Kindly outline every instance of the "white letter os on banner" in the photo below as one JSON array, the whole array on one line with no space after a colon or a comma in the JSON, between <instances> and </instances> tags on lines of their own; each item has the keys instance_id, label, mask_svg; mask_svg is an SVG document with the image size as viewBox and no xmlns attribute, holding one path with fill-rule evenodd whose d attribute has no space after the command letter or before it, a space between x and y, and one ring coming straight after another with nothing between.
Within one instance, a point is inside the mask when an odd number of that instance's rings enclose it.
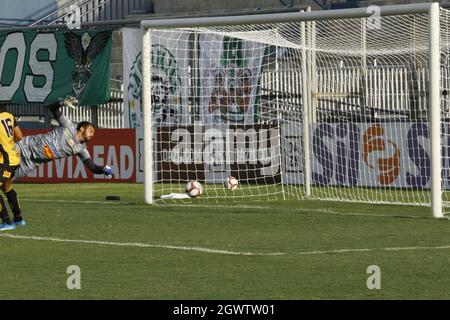
<instances>
[{"instance_id":1,"label":"white letter os on banner","mask_svg":"<svg viewBox=\"0 0 450 320\"><path fill-rule=\"evenodd\" d=\"M24 88L24 92L26 97L29 102L44 102L47 97L51 92L53 84L54 72L51 62L56 60L57 50L57 42L54 34L47 33L38 34L30 45L29 66L33 74L25 75ZM5 70L6 58L9 51L16 51L17 55L15 63L15 68L11 83L7 84L0 84L0 101L11 101L20 87L22 77L24 74L25 57L27 49L24 34L20 32L8 34L0 49L0 80ZM33 80L35 76L41 76L45 77L45 83L41 86L36 86ZM39 60L37 55L40 50L44 50L48 52L48 60ZM8 62L11 64L14 62ZM8 72L12 72L10 69Z\"/></svg>"},{"instance_id":2,"label":"white letter os on banner","mask_svg":"<svg viewBox=\"0 0 450 320\"><path fill-rule=\"evenodd\" d=\"M21 32L9 34L6 38L0 49L0 79L2 78L4 66L6 62L5 60L7 53L11 50L17 50L17 55L16 64L13 81L8 85L4 86L0 84L0 100L5 101L11 100L16 92L20 85L24 63L24 61L26 50L26 46L24 36Z\"/></svg>"},{"instance_id":3,"label":"white letter os on banner","mask_svg":"<svg viewBox=\"0 0 450 320\"><path fill-rule=\"evenodd\" d=\"M51 92L52 88L54 71L50 61L56 61L57 45L55 35L50 33L45 34L38 34L32 42L30 52L29 65L33 75L28 75L26 76L24 88L27 99L30 102L43 102ZM45 84L41 87L36 87L33 83L34 75L43 75L46 79ZM39 61L37 58L37 54L39 50L48 50L48 61Z\"/></svg>"}]
</instances>

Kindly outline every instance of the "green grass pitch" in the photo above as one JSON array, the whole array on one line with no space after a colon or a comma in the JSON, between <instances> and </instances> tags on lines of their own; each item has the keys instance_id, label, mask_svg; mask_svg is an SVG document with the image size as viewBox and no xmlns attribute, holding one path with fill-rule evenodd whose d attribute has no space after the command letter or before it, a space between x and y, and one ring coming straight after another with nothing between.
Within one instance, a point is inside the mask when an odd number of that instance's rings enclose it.
<instances>
[{"instance_id":1,"label":"green grass pitch","mask_svg":"<svg viewBox=\"0 0 450 320\"><path fill-rule=\"evenodd\" d=\"M246 199L203 206L194 205L205 200L198 199L189 204L147 206L143 200L143 186L138 184L17 184L16 189L20 197L23 214L28 226L0 234L1 256L0 299L271 299L450 299L450 220L431 218L430 208L422 207L359 204L316 201L260 201L250 202ZM69 275L65 272L70 265L79 266L81 271L81 290L69 290L66 285ZM380 266L381 273L381 289L368 290L367 285L367 268L372 265ZM105 201L106 195L119 195L122 201Z\"/></svg>"}]
</instances>

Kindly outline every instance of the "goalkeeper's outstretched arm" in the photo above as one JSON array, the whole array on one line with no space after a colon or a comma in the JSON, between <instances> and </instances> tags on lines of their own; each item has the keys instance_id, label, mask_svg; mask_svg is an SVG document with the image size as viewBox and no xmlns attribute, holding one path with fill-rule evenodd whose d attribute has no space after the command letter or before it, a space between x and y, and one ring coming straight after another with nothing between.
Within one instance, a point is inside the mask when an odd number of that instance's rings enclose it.
<instances>
[{"instance_id":1,"label":"goalkeeper's outstretched arm","mask_svg":"<svg viewBox=\"0 0 450 320\"><path fill-rule=\"evenodd\" d=\"M91 160L93 159L87 159L83 160L83 162L90 171L95 174L103 174L107 176L107 177L111 177L112 176L112 172L111 168L107 165L103 167L104 166L98 166Z\"/></svg>"},{"instance_id":2,"label":"goalkeeper's outstretched arm","mask_svg":"<svg viewBox=\"0 0 450 320\"><path fill-rule=\"evenodd\" d=\"M69 125L71 121L67 120L66 119L63 115L60 109L60 108L64 106L68 107L73 108L78 104L78 100L76 98L70 97L66 97L65 99L57 101L58 102L53 103L48 106L50 111L54 117L58 122L61 126L66 124L65 122L68 122L67 125Z\"/></svg>"},{"instance_id":3,"label":"goalkeeper's outstretched arm","mask_svg":"<svg viewBox=\"0 0 450 320\"><path fill-rule=\"evenodd\" d=\"M62 115L62 111L61 113L60 107L62 107L62 105L60 101L53 103L48 106L50 111L56 120L58 120Z\"/></svg>"},{"instance_id":4,"label":"goalkeeper's outstretched arm","mask_svg":"<svg viewBox=\"0 0 450 320\"><path fill-rule=\"evenodd\" d=\"M82 161L85 166L93 173L96 174L104 174L108 179L112 178L112 171L111 167L107 165L103 166L99 166L95 164L93 160L91 158L89 153L86 149L82 149L77 155Z\"/></svg>"}]
</instances>

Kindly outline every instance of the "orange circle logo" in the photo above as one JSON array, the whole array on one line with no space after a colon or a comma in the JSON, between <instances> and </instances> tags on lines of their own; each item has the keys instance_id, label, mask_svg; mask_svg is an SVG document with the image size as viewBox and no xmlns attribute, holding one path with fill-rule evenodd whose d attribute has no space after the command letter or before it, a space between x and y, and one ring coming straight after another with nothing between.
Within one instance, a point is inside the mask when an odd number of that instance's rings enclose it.
<instances>
[{"instance_id":1,"label":"orange circle logo","mask_svg":"<svg viewBox=\"0 0 450 320\"><path fill-rule=\"evenodd\" d=\"M388 185L394 182L398 177L400 173L400 150L396 144L392 141L385 138L385 131L382 126L377 124L370 127L366 130L363 136L363 155L364 163L370 168L378 171L378 180L381 185ZM370 161L370 155L374 152L380 152L383 157L379 157L374 161Z\"/></svg>"}]
</instances>

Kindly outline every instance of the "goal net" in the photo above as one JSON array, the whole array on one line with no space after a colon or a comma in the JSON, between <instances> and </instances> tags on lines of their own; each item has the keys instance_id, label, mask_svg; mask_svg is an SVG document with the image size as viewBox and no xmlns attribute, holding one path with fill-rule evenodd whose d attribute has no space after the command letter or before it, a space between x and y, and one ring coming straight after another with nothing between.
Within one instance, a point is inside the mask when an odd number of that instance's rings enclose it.
<instances>
[{"instance_id":1,"label":"goal net","mask_svg":"<svg viewBox=\"0 0 450 320\"><path fill-rule=\"evenodd\" d=\"M147 21L142 24L147 32L144 37L144 138L152 137L153 143L146 143L146 164L154 170L147 170L145 184L150 201L168 201L160 196L184 192L186 183L191 180L198 180L204 188L201 199L221 200L314 199L359 202L428 205L439 199L438 211L445 202L450 173L449 106L448 102L449 78L449 12L434 5L424 4L318 12L223 18ZM230 175L238 179L239 187L234 190L225 189L223 182ZM146 106L154 111L145 113ZM146 69L152 75L145 77Z\"/></svg>"}]
</instances>

